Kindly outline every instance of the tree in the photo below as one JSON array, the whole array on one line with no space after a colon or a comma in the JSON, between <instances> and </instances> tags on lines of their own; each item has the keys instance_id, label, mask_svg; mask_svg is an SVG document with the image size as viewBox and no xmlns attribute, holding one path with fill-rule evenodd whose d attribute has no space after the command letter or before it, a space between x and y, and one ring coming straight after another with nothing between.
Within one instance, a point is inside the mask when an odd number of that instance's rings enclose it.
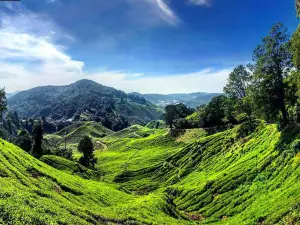
<instances>
[{"instance_id":1,"label":"tree","mask_svg":"<svg viewBox=\"0 0 300 225\"><path fill-rule=\"evenodd\" d=\"M2 114L5 110L6 112L7 106L7 100L5 94L5 90L4 88L0 90L0 117L2 117Z\"/></svg>"},{"instance_id":2,"label":"tree","mask_svg":"<svg viewBox=\"0 0 300 225\"><path fill-rule=\"evenodd\" d=\"M16 110L14 113L14 120L15 124L18 129L20 128L20 121L19 116Z\"/></svg>"},{"instance_id":3,"label":"tree","mask_svg":"<svg viewBox=\"0 0 300 225\"><path fill-rule=\"evenodd\" d=\"M165 112L164 119L166 123L166 125L169 125L171 130L173 129L173 124L176 117L176 106L174 105L167 105L165 108Z\"/></svg>"},{"instance_id":4,"label":"tree","mask_svg":"<svg viewBox=\"0 0 300 225\"><path fill-rule=\"evenodd\" d=\"M18 146L27 152L30 152L32 148L32 140L30 135L27 131L23 130L18 134L18 136L16 140L16 145Z\"/></svg>"},{"instance_id":5,"label":"tree","mask_svg":"<svg viewBox=\"0 0 300 225\"><path fill-rule=\"evenodd\" d=\"M83 153L83 155L80 159L79 162L84 166L94 168L94 167L96 163L96 159L94 153L94 146L92 141L90 137L89 136L85 136L84 138L80 140L78 147L78 151L82 153Z\"/></svg>"},{"instance_id":6,"label":"tree","mask_svg":"<svg viewBox=\"0 0 300 225\"><path fill-rule=\"evenodd\" d=\"M290 42L291 44L291 45L290 49L292 54L293 60L293 62L295 66L299 71L300 67L300 25L293 35Z\"/></svg>"},{"instance_id":7,"label":"tree","mask_svg":"<svg viewBox=\"0 0 300 225\"><path fill-rule=\"evenodd\" d=\"M173 129L174 124L176 120L182 119L188 117L186 116L191 115L194 111L194 110L185 106L184 104L180 103L181 104L171 105L167 105L165 108L165 112L164 119L166 123L166 124L170 126L170 129ZM179 123L182 124L182 121Z\"/></svg>"},{"instance_id":8,"label":"tree","mask_svg":"<svg viewBox=\"0 0 300 225\"><path fill-rule=\"evenodd\" d=\"M32 133L33 141L32 150L32 154L37 157L39 157L41 156L43 152L42 149L43 132L43 123L40 121L38 121L34 123L34 125Z\"/></svg>"},{"instance_id":9,"label":"tree","mask_svg":"<svg viewBox=\"0 0 300 225\"><path fill-rule=\"evenodd\" d=\"M296 4L297 16L300 17L300 0L296 0Z\"/></svg>"},{"instance_id":10,"label":"tree","mask_svg":"<svg viewBox=\"0 0 300 225\"><path fill-rule=\"evenodd\" d=\"M282 124L284 127L288 122L288 115L285 102L285 90L284 79L288 73L287 68L291 68L291 55L289 51L289 44L288 46L289 37L287 34L287 29L280 23L273 25L268 36L262 39L262 44L257 47L254 52L253 57L254 64L252 68L254 73L253 90L253 94L257 108L263 108L263 114L267 120L274 120L281 112Z\"/></svg>"},{"instance_id":11,"label":"tree","mask_svg":"<svg viewBox=\"0 0 300 225\"><path fill-rule=\"evenodd\" d=\"M212 99L207 106L203 109L201 111L199 117L200 115L200 126L203 127L210 127L223 125L226 114L226 108L227 100L226 96L222 95L214 97Z\"/></svg>"},{"instance_id":12,"label":"tree","mask_svg":"<svg viewBox=\"0 0 300 225\"><path fill-rule=\"evenodd\" d=\"M228 97L242 99L240 98L244 98L246 95L246 91L250 82L251 82L251 75L246 69L243 65L240 65L234 69L232 73L230 73L226 86L224 88L224 93L228 95Z\"/></svg>"}]
</instances>

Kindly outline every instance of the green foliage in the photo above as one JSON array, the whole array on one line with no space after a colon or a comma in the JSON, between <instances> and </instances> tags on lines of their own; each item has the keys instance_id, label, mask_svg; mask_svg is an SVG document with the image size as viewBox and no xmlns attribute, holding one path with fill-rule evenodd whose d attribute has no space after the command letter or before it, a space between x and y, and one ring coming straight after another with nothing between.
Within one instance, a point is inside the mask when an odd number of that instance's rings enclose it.
<instances>
[{"instance_id":1,"label":"green foliage","mask_svg":"<svg viewBox=\"0 0 300 225\"><path fill-rule=\"evenodd\" d=\"M22 149L27 152L30 152L32 149L32 139L30 135L27 131L23 130L18 134L16 141L16 145L20 147Z\"/></svg>"},{"instance_id":2,"label":"green foliage","mask_svg":"<svg viewBox=\"0 0 300 225\"><path fill-rule=\"evenodd\" d=\"M167 105L165 108L165 113L164 118L166 125L169 125L171 130L172 129L174 124L177 128L186 128L186 122L185 118L190 115L194 112L194 110L185 106L184 104L180 103L181 104L171 105Z\"/></svg>"},{"instance_id":3,"label":"green foliage","mask_svg":"<svg viewBox=\"0 0 300 225\"><path fill-rule=\"evenodd\" d=\"M300 67L300 26L298 26L297 30L295 32L292 37L290 43L291 41L291 47L290 47L293 57L293 62L295 66L299 69Z\"/></svg>"},{"instance_id":4,"label":"green foliage","mask_svg":"<svg viewBox=\"0 0 300 225\"><path fill-rule=\"evenodd\" d=\"M199 113L200 119L200 126L203 127L208 127L221 126L225 124L226 123L235 123L235 120L233 116L234 106L234 102L229 98L223 95L219 95L221 96L214 97L208 105L200 109Z\"/></svg>"},{"instance_id":5,"label":"green foliage","mask_svg":"<svg viewBox=\"0 0 300 225\"><path fill-rule=\"evenodd\" d=\"M226 85L224 88L224 93L228 95L230 98L234 98L241 99L247 96L246 95L246 94L248 86L251 81L251 76L250 74L243 65L240 65L234 69L232 73L229 74L229 77Z\"/></svg>"},{"instance_id":6,"label":"green foliage","mask_svg":"<svg viewBox=\"0 0 300 225\"><path fill-rule=\"evenodd\" d=\"M9 107L11 111L17 111L21 117L31 118L38 118L42 116L49 117L53 120L69 119L78 120L90 120L100 122L112 130L119 130L124 128L131 124L145 124L153 120L160 119L162 112L155 106L141 97L137 97L109 87L104 86L89 80L81 80L73 84L65 86L51 86L39 87L20 92L9 99Z\"/></svg>"},{"instance_id":7,"label":"green foliage","mask_svg":"<svg viewBox=\"0 0 300 225\"><path fill-rule=\"evenodd\" d=\"M276 120L279 114L282 118L283 124L286 125L288 121L288 116L285 101L285 90L284 79L287 75L288 70L291 66L291 55L289 49L289 38L287 34L287 30L280 22L272 27L268 36L262 39L262 44L255 49L253 56L254 65L252 68L254 73L253 92L254 101L258 109L263 109L262 113L268 121L272 121Z\"/></svg>"},{"instance_id":8,"label":"green foliage","mask_svg":"<svg viewBox=\"0 0 300 225\"><path fill-rule=\"evenodd\" d=\"M5 95L5 91L4 89L0 89L0 117L2 117L2 114L5 110L6 112L7 106L6 108L7 104L7 100Z\"/></svg>"},{"instance_id":9,"label":"green foliage","mask_svg":"<svg viewBox=\"0 0 300 225\"><path fill-rule=\"evenodd\" d=\"M42 156L43 152L42 146L43 134L43 123L40 121L36 121L34 125L32 135L33 139L32 150L32 154L37 157L38 157Z\"/></svg>"},{"instance_id":10,"label":"green foliage","mask_svg":"<svg viewBox=\"0 0 300 225\"><path fill-rule=\"evenodd\" d=\"M94 146L92 141L90 137L88 136L86 136L82 139L81 139L78 145L78 151L84 154L83 155L80 159L79 162L84 166L94 168L96 161L94 153Z\"/></svg>"}]
</instances>

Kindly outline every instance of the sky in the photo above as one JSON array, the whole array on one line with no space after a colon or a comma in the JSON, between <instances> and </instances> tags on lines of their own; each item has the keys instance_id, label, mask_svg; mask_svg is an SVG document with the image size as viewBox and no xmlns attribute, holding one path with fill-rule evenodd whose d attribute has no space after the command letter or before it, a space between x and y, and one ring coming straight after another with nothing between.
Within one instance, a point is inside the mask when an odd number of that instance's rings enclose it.
<instances>
[{"instance_id":1,"label":"sky","mask_svg":"<svg viewBox=\"0 0 300 225\"><path fill-rule=\"evenodd\" d=\"M7 92L27 89L38 86L51 85L66 85L81 79L90 79L102 84L129 92L152 93L162 93L221 92L230 72L237 66L241 64L245 65L251 62L253 50L267 34L272 25L278 22L283 22L291 35L299 23L296 17L295 9L293 0L173 0L23 0L19 2L0 2L0 87L4 86Z\"/></svg>"}]
</instances>

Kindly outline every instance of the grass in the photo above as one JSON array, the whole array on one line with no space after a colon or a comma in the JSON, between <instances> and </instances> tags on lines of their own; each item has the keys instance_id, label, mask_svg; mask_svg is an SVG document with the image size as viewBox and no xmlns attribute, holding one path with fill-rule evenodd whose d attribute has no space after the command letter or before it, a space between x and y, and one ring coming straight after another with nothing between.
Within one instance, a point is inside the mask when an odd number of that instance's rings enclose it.
<instances>
[{"instance_id":1,"label":"grass","mask_svg":"<svg viewBox=\"0 0 300 225\"><path fill-rule=\"evenodd\" d=\"M13 145L1 140L0 151L0 221L4 224L146 224L150 223L157 224L189 224L189 222L173 217L167 213L172 208L166 201L166 197L163 193L152 194L145 196L136 196L125 193L116 189L115 185L111 185L106 183L84 179L53 168L38 160L32 157L20 149Z\"/></svg>"},{"instance_id":2,"label":"grass","mask_svg":"<svg viewBox=\"0 0 300 225\"><path fill-rule=\"evenodd\" d=\"M292 125L279 133L276 126L257 121L254 126L243 124L228 130L210 135L202 129L187 130L175 138L170 136L167 129L152 129L151 127L133 126L118 132L107 134L103 137L94 137L94 142L101 142L96 151L98 162L96 166L101 172L100 180L93 176L93 172L81 166L77 163L53 156L45 156L41 159L48 165L32 157L12 144L0 140L0 223L7 224L204 224L223 225L254 224L263 225L284 224L291 225L300 224L300 127ZM68 141L68 145L76 144ZM78 130L81 126L72 129Z\"/></svg>"},{"instance_id":3,"label":"grass","mask_svg":"<svg viewBox=\"0 0 300 225\"><path fill-rule=\"evenodd\" d=\"M260 124L254 133L248 136L243 134L243 127L239 127L200 139L181 150L157 165L134 171L126 171L116 177L115 181L121 183L122 188L134 193L147 193L160 190L164 190L180 212L191 219L201 220L205 224L300 224L300 201L299 184L300 173L299 134L300 128L295 128L290 128L283 132L278 132L275 125ZM294 133L289 131L294 129Z\"/></svg>"},{"instance_id":4,"label":"grass","mask_svg":"<svg viewBox=\"0 0 300 225\"><path fill-rule=\"evenodd\" d=\"M107 149L106 151L96 151L96 155L98 159L98 163L96 167L100 170L106 172L105 180L111 182L116 175L124 171L131 170L137 170L160 162L179 150L187 144L181 141L176 141L176 139L168 135L168 129L152 129L136 125L128 128L122 131L120 131L102 138L102 142L106 143Z\"/></svg>"}]
</instances>

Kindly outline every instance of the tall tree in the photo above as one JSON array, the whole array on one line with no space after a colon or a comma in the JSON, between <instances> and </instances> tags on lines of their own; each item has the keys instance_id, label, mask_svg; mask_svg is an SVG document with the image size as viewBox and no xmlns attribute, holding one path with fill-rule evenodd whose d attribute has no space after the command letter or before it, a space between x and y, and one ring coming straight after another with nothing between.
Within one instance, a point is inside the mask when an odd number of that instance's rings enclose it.
<instances>
[{"instance_id":1,"label":"tall tree","mask_svg":"<svg viewBox=\"0 0 300 225\"><path fill-rule=\"evenodd\" d=\"M203 127L211 127L223 125L223 121L227 115L226 115L228 110L226 109L228 101L227 97L223 95L213 97L209 103L205 108L200 111L200 126Z\"/></svg>"},{"instance_id":2,"label":"tall tree","mask_svg":"<svg viewBox=\"0 0 300 225\"><path fill-rule=\"evenodd\" d=\"M300 17L300 0L296 0L296 4L297 16Z\"/></svg>"},{"instance_id":3,"label":"tall tree","mask_svg":"<svg viewBox=\"0 0 300 225\"><path fill-rule=\"evenodd\" d=\"M173 129L173 127L175 120L177 120L181 118L184 118L193 113L194 111L193 109L189 108L183 104L181 102L180 104L172 105L167 105L165 108L165 112L164 119L166 123L166 124L170 126L170 129Z\"/></svg>"},{"instance_id":4,"label":"tall tree","mask_svg":"<svg viewBox=\"0 0 300 225\"><path fill-rule=\"evenodd\" d=\"M33 141L32 150L32 154L37 157L40 157L42 154L42 148L43 132L44 132L43 127L43 123L40 121L39 121L34 124L34 125L32 133Z\"/></svg>"},{"instance_id":5,"label":"tall tree","mask_svg":"<svg viewBox=\"0 0 300 225\"><path fill-rule=\"evenodd\" d=\"M282 125L286 125L288 122L288 115L285 102L285 86L283 81L287 74L287 68L291 68L291 55L289 49L289 37L287 34L287 30L281 22L273 26L270 31L268 36L262 39L262 44L257 47L254 52L253 57L254 64L252 68L254 73L254 92L255 102L259 108L264 108L263 113L268 120L275 119L281 112L282 121Z\"/></svg>"},{"instance_id":6,"label":"tall tree","mask_svg":"<svg viewBox=\"0 0 300 225\"><path fill-rule=\"evenodd\" d=\"M78 151L82 153L83 153L83 155L80 159L79 162L83 165L87 167L89 167L94 168L94 167L96 163L96 159L94 153L94 146L92 141L90 137L89 136L85 136L84 138L80 140L78 147Z\"/></svg>"},{"instance_id":7,"label":"tall tree","mask_svg":"<svg viewBox=\"0 0 300 225\"><path fill-rule=\"evenodd\" d=\"M240 65L234 69L232 73L229 74L229 77L226 85L224 88L224 93L228 95L228 96L232 98L236 98L240 99L245 97L247 88L251 80L251 75L246 69L243 65Z\"/></svg>"},{"instance_id":8,"label":"tall tree","mask_svg":"<svg viewBox=\"0 0 300 225\"><path fill-rule=\"evenodd\" d=\"M7 101L5 93L5 89L4 88L0 90L0 116L2 119L2 114L5 110L6 112L7 106Z\"/></svg>"},{"instance_id":9,"label":"tall tree","mask_svg":"<svg viewBox=\"0 0 300 225\"><path fill-rule=\"evenodd\" d=\"M23 149L24 150L28 152L30 152L32 148L32 140L30 135L27 131L23 130L18 134L16 141L16 145Z\"/></svg>"},{"instance_id":10,"label":"tall tree","mask_svg":"<svg viewBox=\"0 0 300 225\"><path fill-rule=\"evenodd\" d=\"M164 119L166 123L166 125L170 125L169 126L172 131L173 127L174 121L176 117L176 106L174 105L167 105L165 108L165 112Z\"/></svg>"},{"instance_id":11,"label":"tall tree","mask_svg":"<svg viewBox=\"0 0 300 225\"><path fill-rule=\"evenodd\" d=\"M290 42L291 44L291 45L290 49L293 57L293 62L295 66L299 71L300 68L300 25L293 35Z\"/></svg>"}]
</instances>

